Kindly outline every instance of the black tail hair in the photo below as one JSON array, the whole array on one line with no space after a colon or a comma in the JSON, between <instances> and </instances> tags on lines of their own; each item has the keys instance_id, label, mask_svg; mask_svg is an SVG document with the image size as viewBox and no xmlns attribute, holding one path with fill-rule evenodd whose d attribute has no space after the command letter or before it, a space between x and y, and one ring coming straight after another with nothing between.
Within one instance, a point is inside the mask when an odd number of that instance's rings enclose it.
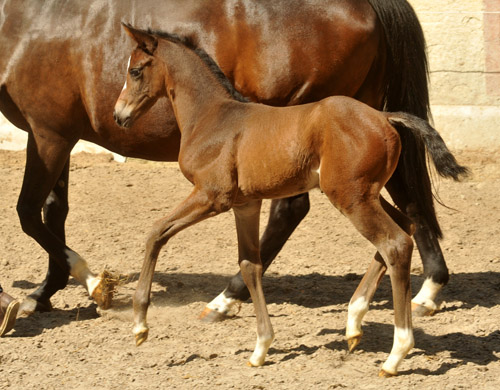
<instances>
[{"instance_id":1,"label":"black tail hair","mask_svg":"<svg viewBox=\"0 0 500 390\"><path fill-rule=\"evenodd\" d=\"M426 149L432 160L437 171L441 176L459 181L468 175L469 171L466 167L459 165L452 153L448 149L444 141L437 131L425 120L410 114L401 112L395 113L386 113L389 122L393 125L399 125L411 132L413 136L425 144ZM400 134L404 132L400 129Z\"/></svg>"},{"instance_id":2,"label":"black tail hair","mask_svg":"<svg viewBox=\"0 0 500 390\"><path fill-rule=\"evenodd\" d=\"M401 111L408 112L427 121L431 118L428 87L428 68L425 38L419 21L411 5L405 0L368 0L377 15L384 32L387 49L387 56L385 76L384 105L384 110L392 112ZM396 129L400 132L402 144L402 153L394 177L398 179L410 202L414 202L422 221L436 237L441 238L442 232L438 222L434 206L434 199L426 159L425 145L422 139L412 132L404 131L397 124Z\"/></svg>"}]
</instances>

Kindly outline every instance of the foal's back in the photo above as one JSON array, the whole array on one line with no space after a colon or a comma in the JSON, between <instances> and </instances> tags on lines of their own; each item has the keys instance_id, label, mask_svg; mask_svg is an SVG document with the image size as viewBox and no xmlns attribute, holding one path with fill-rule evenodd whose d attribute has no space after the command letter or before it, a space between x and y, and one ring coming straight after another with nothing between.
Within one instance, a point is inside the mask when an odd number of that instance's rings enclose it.
<instances>
[{"instance_id":1,"label":"foal's back","mask_svg":"<svg viewBox=\"0 0 500 390\"><path fill-rule=\"evenodd\" d=\"M278 108L250 103L240 123L237 150L235 157L239 188L243 196L248 197L276 198L298 194L319 186L324 191L326 186L339 189L355 182L357 178L363 177L372 182L380 183L379 191L393 173L400 153L400 141L398 133L388 122L385 114L351 98L338 96L326 98L319 102L299 106Z\"/></svg>"}]
</instances>

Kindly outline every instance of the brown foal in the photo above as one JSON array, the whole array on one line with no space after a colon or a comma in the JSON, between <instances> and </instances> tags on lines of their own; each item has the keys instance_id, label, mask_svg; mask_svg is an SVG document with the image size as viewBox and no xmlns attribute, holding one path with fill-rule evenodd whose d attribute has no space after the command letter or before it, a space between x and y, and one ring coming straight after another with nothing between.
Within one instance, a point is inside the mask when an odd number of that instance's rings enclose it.
<instances>
[{"instance_id":1,"label":"brown foal","mask_svg":"<svg viewBox=\"0 0 500 390\"><path fill-rule=\"evenodd\" d=\"M399 125L402 131L411 131L423 139L439 173L456 178L467 170L458 165L437 132L424 121L405 113L383 113L353 99L345 97L330 97L316 103L280 108L247 102L235 91L210 57L185 39L173 35L140 31L125 25L125 30L139 44L130 57L126 82L115 106L115 119L119 125L127 128L162 96L169 96L181 134L179 162L182 173L194 186L192 193L166 217L156 222L147 240L145 257L134 299L134 333L138 346L149 336L146 318L154 269L160 250L174 234L194 224L225 211L234 210L238 240L239 264L244 281L250 292L257 318L257 343L249 362L253 366L262 366L274 335L261 285L262 267L259 250L259 218L262 199L274 199L303 193L319 187L330 200L379 251L350 302L346 334L351 350L358 344L362 333L360 323L382 275L388 268L392 284L395 319L395 330L393 348L381 371L382 376L396 375L398 366L414 344L411 318L410 263L413 246L411 235L415 229L410 220L382 198L380 192L395 170L401 151L400 135L393 125Z\"/></svg>"}]
</instances>

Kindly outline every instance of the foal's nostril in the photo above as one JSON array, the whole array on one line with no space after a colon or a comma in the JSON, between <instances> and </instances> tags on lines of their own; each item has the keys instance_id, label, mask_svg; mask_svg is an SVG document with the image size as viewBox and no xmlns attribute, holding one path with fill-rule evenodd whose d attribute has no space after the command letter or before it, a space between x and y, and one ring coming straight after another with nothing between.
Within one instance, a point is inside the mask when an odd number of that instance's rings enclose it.
<instances>
[{"instance_id":1,"label":"foal's nostril","mask_svg":"<svg viewBox=\"0 0 500 390\"><path fill-rule=\"evenodd\" d=\"M113 112L113 117L116 123L120 126L121 126L121 121L119 117L116 113L116 111Z\"/></svg>"}]
</instances>

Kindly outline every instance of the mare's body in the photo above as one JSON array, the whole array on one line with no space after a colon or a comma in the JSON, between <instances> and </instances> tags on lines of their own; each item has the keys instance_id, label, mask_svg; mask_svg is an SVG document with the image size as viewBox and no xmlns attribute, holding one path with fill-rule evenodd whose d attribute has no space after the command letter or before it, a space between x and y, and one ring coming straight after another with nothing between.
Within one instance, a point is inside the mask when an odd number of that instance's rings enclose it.
<instances>
[{"instance_id":1,"label":"mare's body","mask_svg":"<svg viewBox=\"0 0 500 390\"><path fill-rule=\"evenodd\" d=\"M155 160L174 161L178 156L180 135L168 100L164 99L136 124L133 132L124 133L116 126L110 113L122 86L120 78L131 47L120 27L120 21L125 20L139 26L168 29L190 37L215 58L231 81L243 94L253 100L276 105L290 105L313 101L335 94L352 96L374 107L407 111L426 118L428 107L425 52L421 28L411 8L405 0L329 0L253 2L226 0L185 1L121 0L74 2L58 0L29 1L1 0L0 43L4 53L0 58L0 110L14 124L29 133L25 174L17 209L23 230L37 241L49 254L49 267L45 281L31 296L31 305L27 309L50 310L50 298L57 290L65 287L72 267L83 264L77 253L65 245L64 225L68 209L69 153L79 138L91 141L123 155ZM406 171L402 163L388 184L391 195L403 211L415 202L416 238L422 254L426 276L437 290L447 281L448 274L437 240L441 233L434 214L428 175L423 163ZM295 197L273 202L269 225L261 241L264 269L268 266L309 208L307 193ZM224 296L244 300L247 296L240 278L235 277ZM404 141L407 154L423 156L423 145L410 135ZM91 273L84 265L77 278L90 289L86 280ZM426 293L419 302L432 308L434 295ZM216 305L216 314L227 309Z\"/></svg>"}]
</instances>

